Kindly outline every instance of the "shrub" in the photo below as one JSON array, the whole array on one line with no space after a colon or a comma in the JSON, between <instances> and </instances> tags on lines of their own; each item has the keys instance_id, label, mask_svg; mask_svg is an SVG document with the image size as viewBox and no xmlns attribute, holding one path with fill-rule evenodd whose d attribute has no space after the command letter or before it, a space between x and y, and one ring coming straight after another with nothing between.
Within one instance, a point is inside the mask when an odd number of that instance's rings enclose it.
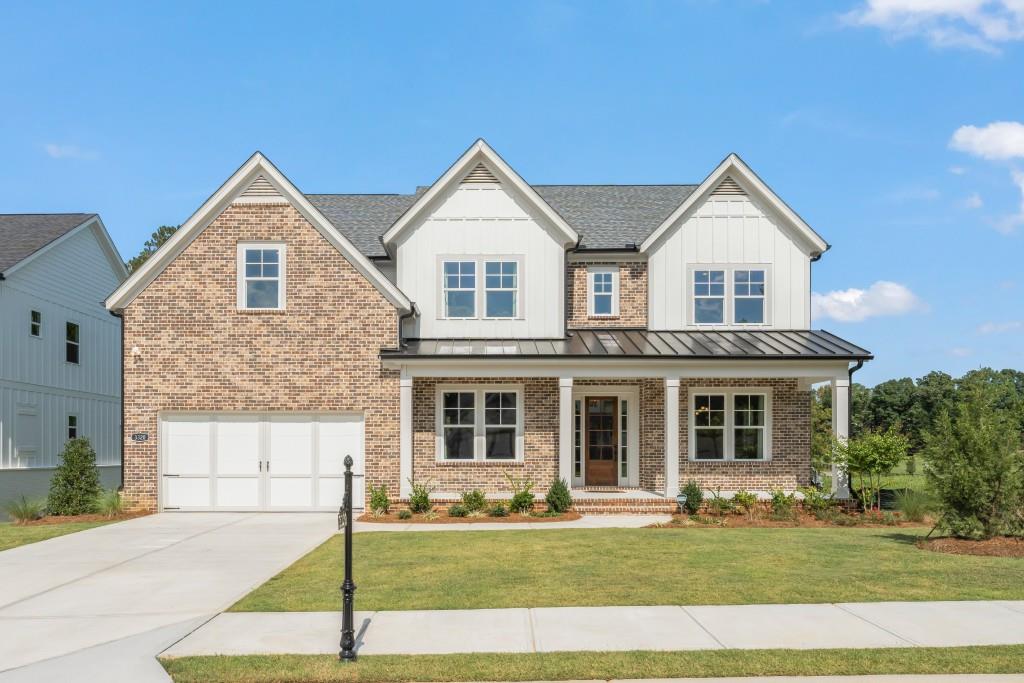
<instances>
[{"instance_id":1,"label":"shrub","mask_svg":"<svg viewBox=\"0 0 1024 683\"><path fill-rule=\"evenodd\" d=\"M424 513L423 516L424 520L431 521L435 520L439 518L439 514L435 510L431 509Z\"/></svg>"},{"instance_id":2,"label":"shrub","mask_svg":"<svg viewBox=\"0 0 1024 683\"><path fill-rule=\"evenodd\" d=\"M494 517L507 517L509 513L505 505L501 503L497 503L492 506L488 512L489 516Z\"/></svg>"},{"instance_id":3,"label":"shrub","mask_svg":"<svg viewBox=\"0 0 1024 683\"><path fill-rule=\"evenodd\" d=\"M820 520L824 520L830 517L830 513L835 503L831 494L827 494L816 488L812 487L802 487L798 489L803 496L802 506L805 510Z\"/></svg>"},{"instance_id":4,"label":"shrub","mask_svg":"<svg viewBox=\"0 0 1024 683\"><path fill-rule=\"evenodd\" d=\"M389 499L386 484L379 487L375 487L371 486L370 491L370 507L371 513L375 516L382 516L387 514L390 510L390 499Z\"/></svg>"},{"instance_id":5,"label":"shrub","mask_svg":"<svg viewBox=\"0 0 1024 683\"><path fill-rule=\"evenodd\" d=\"M836 442L835 447L838 461L842 469L852 475L857 475L860 498L868 509L881 507L881 486L883 477L887 475L907 457L909 443L906 437L897 431L895 427L890 427L886 432L868 432L862 436L853 438L846 442Z\"/></svg>"},{"instance_id":6,"label":"shrub","mask_svg":"<svg viewBox=\"0 0 1024 683\"><path fill-rule=\"evenodd\" d=\"M61 455L61 462L57 467L51 480L47 508L51 515L75 515L93 513L96 508L97 499L101 491L99 473L96 464L96 454L87 438L76 438L68 441Z\"/></svg>"},{"instance_id":7,"label":"shrub","mask_svg":"<svg viewBox=\"0 0 1024 683\"><path fill-rule=\"evenodd\" d=\"M530 512L533 506L535 497L532 492L533 482L527 478L515 478L506 471L503 474L509 483L513 493L509 505L509 509L513 512L523 514Z\"/></svg>"},{"instance_id":8,"label":"shrub","mask_svg":"<svg viewBox=\"0 0 1024 683\"><path fill-rule=\"evenodd\" d=\"M449 517L467 517L468 513L467 509L461 504L452 504L448 509L448 513Z\"/></svg>"},{"instance_id":9,"label":"shrub","mask_svg":"<svg viewBox=\"0 0 1024 683\"><path fill-rule=\"evenodd\" d=\"M796 498L794 493L786 494L782 488L771 490L771 506L772 518L778 520L788 520L794 517Z\"/></svg>"},{"instance_id":10,"label":"shrub","mask_svg":"<svg viewBox=\"0 0 1024 683\"><path fill-rule=\"evenodd\" d=\"M121 492L114 488L102 492L97 499L97 509L99 513L111 518L124 514L130 505L130 500L123 496Z\"/></svg>"},{"instance_id":11,"label":"shrub","mask_svg":"<svg viewBox=\"0 0 1024 683\"><path fill-rule=\"evenodd\" d=\"M896 508L906 520L913 522L923 522L926 514L931 511L933 503L932 497L927 493L923 491L916 491L912 489L906 489L895 492L895 504Z\"/></svg>"},{"instance_id":12,"label":"shrub","mask_svg":"<svg viewBox=\"0 0 1024 683\"><path fill-rule=\"evenodd\" d=\"M5 512L17 523L23 523L39 519L44 516L46 509L46 502L42 499L27 499L23 494L19 500L10 501L4 505Z\"/></svg>"},{"instance_id":13,"label":"shrub","mask_svg":"<svg viewBox=\"0 0 1024 683\"><path fill-rule=\"evenodd\" d=\"M916 456L912 455L907 458L905 466L905 470L908 475L915 475L917 470Z\"/></svg>"},{"instance_id":14,"label":"shrub","mask_svg":"<svg viewBox=\"0 0 1024 683\"><path fill-rule=\"evenodd\" d=\"M681 492L686 496L685 509L688 514L693 515L698 513L703 502L703 492L700 486L695 480L691 479L686 483Z\"/></svg>"},{"instance_id":15,"label":"shrub","mask_svg":"<svg viewBox=\"0 0 1024 683\"><path fill-rule=\"evenodd\" d=\"M940 514L936 527L941 532L964 538L990 538L997 535L1024 535L1024 456L1019 429L1019 417L1012 409L1001 405L998 387L979 383L964 387L964 400L957 406L956 417L952 419L945 410L939 414L932 429L925 437L926 474L930 488L936 496Z\"/></svg>"},{"instance_id":16,"label":"shrub","mask_svg":"<svg viewBox=\"0 0 1024 683\"><path fill-rule=\"evenodd\" d=\"M403 520L407 520L412 518L413 514L409 509L400 509L397 514L398 518Z\"/></svg>"},{"instance_id":17,"label":"shrub","mask_svg":"<svg viewBox=\"0 0 1024 683\"><path fill-rule=\"evenodd\" d=\"M474 513L482 511L486 506L486 499L484 493L478 489L474 489L463 493L461 498L463 506L467 513Z\"/></svg>"},{"instance_id":18,"label":"shrub","mask_svg":"<svg viewBox=\"0 0 1024 683\"><path fill-rule=\"evenodd\" d=\"M734 504L738 507L747 515L748 519L753 519L758 509L759 500L756 494L743 490L741 490L734 493L732 500Z\"/></svg>"},{"instance_id":19,"label":"shrub","mask_svg":"<svg viewBox=\"0 0 1024 683\"><path fill-rule=\"evenodd\" d=\"M735 505L731 499L721 496L719 488L712 492L710 500L708 502L708 507L711 514L718 516L723 516L731 512L735 509Z\"/></svg>"},{"instance_id":20,"label":"shrub","mask_svg":"<svg viewBox=\"0 0 1024 683\"><path fill-rule=\"evenodd\" d=\"M568 511L572 505L572 498L568 487L564 479L556 478L552 483L545 497L546 502L550 511L557 513L564 513Z\"/></svg>"},{"instance_id":21,"label":"shrub","mask_svg":"<svg viewBox=\"0 0 1024 683\"><path fill-rule=\"evenodd\" d=\"M414 513L426 513L432 510L433 504L430 499L430 495L434 489L433 485L429 483L416 483L410 480L411 490L408 503L410 511Z\"/></svg>"}]
</instances>

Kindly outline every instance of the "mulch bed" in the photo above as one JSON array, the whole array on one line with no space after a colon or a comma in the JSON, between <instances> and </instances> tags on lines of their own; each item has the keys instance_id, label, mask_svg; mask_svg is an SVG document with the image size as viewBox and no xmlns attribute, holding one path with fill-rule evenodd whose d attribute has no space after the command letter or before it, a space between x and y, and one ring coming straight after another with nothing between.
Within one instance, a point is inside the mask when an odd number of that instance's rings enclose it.
<instances>
[{"instance_id":1,"label":"mulch bed","mask_svg":"<svg viewBox=\"0 0 1024 683\"><path fill-rule=\"evenodd\" d=\"M756 516L752 519L745 515L737 515L733 514L721 516L701 515L699 521L675 514L670 522L652 524L651 528L774 528L829 528L844 527L865 528L922 527L924 523L901 521L887 524L881 520L868 515L844 515L845 524L818 519L812 515L799 513L793 520L778 520L763 516Z\"/></svg>"},{"instance_id":2,"label":"mulch bed","mask_svg":"<svg viewBox=\"0 0 1024 683\"><path fill-rule=\"evenodd\" d=\"M427 519L421 514L417 514L409 519L400 519L393 513L383 516L377 517L368 512L358 517L357 521L373 523L399 523L404 524L415 523L419 524L508 523L533 523L573 521L580 519L581 515L573 511L570 511L557 516L535 516L514 514L504 517L477 516L473 517L450 517L444 512L439 512L436 519Z\"/></svg>"},{"instance_id":3,"label":"mulch bed","mask_svg":"<svg viewBox=\"0 0 1024 683\"><path fill-rule=\"evenodd\" d=\"M1024 539L1009 537L996 537L984 540L973 540L943 537L931 539L923 539L917 542L918 547L924 549L932 551L960 555L969 555L1024 558Z\"/></svg>"},{"instance_id":4,"label":"mulch bed","mask_svg":"<svg viewBox=\"0 0 1024 683\"><path fill-rule=\"evenodd\" d=\"M145 512L133 512L111 517L101 514L89 514L62 516L47 516L37 520L18 523L21 526L42 526L69 523L82 522L121 521L143 516L151 513Z\"/></svg>"}]
</instances>

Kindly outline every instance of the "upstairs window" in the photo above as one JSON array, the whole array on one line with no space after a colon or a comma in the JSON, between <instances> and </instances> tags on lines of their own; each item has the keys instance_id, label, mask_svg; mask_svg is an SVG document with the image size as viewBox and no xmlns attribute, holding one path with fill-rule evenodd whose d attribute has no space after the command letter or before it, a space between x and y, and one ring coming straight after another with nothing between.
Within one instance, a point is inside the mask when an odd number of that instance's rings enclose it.
<instances>
[{"instance_id":1,"label":"upstairs window","mask_svg":"<svg viewBox=\"0 0 1024 683\"><path fill-rule=\"evenodd\" d=\"M443 274L444 318L474 318L476 314L475 304L476 300L476 261L444 261L443 266Z\"/></svg>"},{"instance_id":2,"label":"upstairs window","mask_svg":"<svg viewBox=\"0 0 1024 683\"><path fill-rule=\"evenodd\" d=\"M618 269L614 267L593 267L588 269L589 291L589 315L597 317L613 317L619 315L618 290Z\"/></svg>"},{"instance_id":3,"label":"upstairs window","mask_svg":"<svg viewBox=\"0 0 1024 683\"><path fill-rule=\"evenodd\" d=\"M733 322L740 324L762 324L765 320L765 270L735 270L734 275L734 311Z\"/></svg>"},{"instance_id":4,"label":"upstairs window","mask_svg":"<svg viewBox=\"0 0 1024 683\"><path fill-rule=\"evenodd\" d=\"M725 270L696 270L694 274L694 323L699 324L724 324L725 300Z\"/></svg>"},{"instance_id":5,"label":"upstairs window","mask_svg":"<svg viewBox=\"0 0 1024 683\"><path fill-rule=\"evenodd\" d=\"M70 440L78 437L78 417L75 415L67 415L67 438Z\"/></svg>"},{"instance_id":6,"label":"upstairs window","mask_svg":"<svg viewBox=\"0 0 1024 683\"><path fill-rule=\"evenodd\" d=\"M66 334L65 357L67 363L79 364L80 348L80 331L78 323L66 322Z\"/></svg>"},{"instance_id":7,"label":"upstairs window","mask_svg":"<svg viewBox=\"0 0 1024 683\"><path fill-rule=\"evenodd\" d=\"M41 331L42 317L40 311L32 310L30 313L30 335L33 337L41 337Z\"/></svg>"},{"instance_id":8,"label":"upstairs window","mask_svg":"<svg viewBox=\"0 0 1024 683\"><path fill-rule=\"evenodd\" d=\"M238 305L240 309L255 310L280 310L285 308L285 244L239 244L239 282Z\"/></svg>"},{"instance_id":9,"label":"upstairs window","mask_svg":"<svg viewBox=\"0 0 1024 683\"><path fill-rule=\"evenodd\" d=\"M485 317L490 318L514 318L517 314L518 284L518 263L514 261L485 261Z\"/></svg>"}]
</instances>

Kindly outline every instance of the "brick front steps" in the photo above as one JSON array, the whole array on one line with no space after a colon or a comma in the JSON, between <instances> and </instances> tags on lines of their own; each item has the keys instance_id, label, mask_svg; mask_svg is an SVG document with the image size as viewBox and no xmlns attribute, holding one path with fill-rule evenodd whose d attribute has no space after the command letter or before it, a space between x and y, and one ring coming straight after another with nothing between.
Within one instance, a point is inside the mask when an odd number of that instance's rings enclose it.
<instances>
[{"instance_id":1,"label":"brick front steps","mask_svg":"<svg viewBox=\"0 0 1024 683\"><path fill-rule=\"evenodd\" d=\"M640 498L609 498L605 499L575 499L572 508L580 514L670 514L678 511L678 506L675 502L662 499Z\"/></svg>"}]
</instances>

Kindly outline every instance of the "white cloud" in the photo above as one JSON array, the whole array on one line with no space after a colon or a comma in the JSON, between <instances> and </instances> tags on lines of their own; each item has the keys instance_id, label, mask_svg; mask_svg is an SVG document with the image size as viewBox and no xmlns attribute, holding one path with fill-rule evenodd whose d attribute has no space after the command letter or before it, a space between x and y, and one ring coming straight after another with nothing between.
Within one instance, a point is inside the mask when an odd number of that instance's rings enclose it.
<instances>
[{"instance_id":1,"label":"white cloud","mask_svg":"<svg viewBox=\"0 0 1024 683\"><path fill-rule=\"evenodd\" d=\"M846 23L857 26L867 26L877 28L898 39L916 37L923 38L937 48L955 47L972 49L998 54L1000 44L1024 39L1024 4L1019 0L865 0L860 6L842 17Z\"/></svg>"},{"instance_id":2,"label":"white cloud","mask_svg":"<svg viewBox=\"0 0 1024 683\"><path fill-rule=\"evenodd\" d=\"M53 143L48 143L44 145L45 154L54 159L62 159L66 158L73 159L94 159L97 155L93 152L84 150L76 145L65 145Z\"/></svg>"},{"instance_id":3,"label":"white cloud","mask_svg":"<svg viewBox=\"0 0 1024 683\"><path fill-rule=\"evenodd\" d=\"M824 294L812 293L812 317L817 318L829 318L842 322L859 322L871 317L904 315L912 312L926 309L926 305L908 288L904 284L879 280L866 289L853 288L833 291Z\"/></svg>"},{"instance_id":4,"label":"white cloud","mask_svg":"<svg viewBox=\"0 0 1024 683\"><path fill-rule=\"evenodd\" d=\"M1024 321L1017 321L995 322L986 322L978 327L977 332L984 335L1004 333L1024 329Z\"/></svg>"},{"instance_id":5,"label":"white cloud","mask_svg":"<svg viewBox=\"0 0 1024 683\"><path fill-rule=\"evenodd\" d=\"M990 160L1005 160L1024 156L1024 124L1013 121L997 121L982 127L970 125L962 126L955 131L949 143L951 148Z\"/></svg>"},{"instance_id":6,"label":"white cloud","mask_svg":"<svg viewBox=\"0 0 1024 683\"><path fill-rule=\"evenodd\" d=\"M951 174L958 175L963 175L966 173L966 169L961 166L952 166L947 169Z\"/></svg>"},{"instance_id":7,"label":"white cloud","mask_svg":"<svg viewBox=\"0 0 1024 683\"><path fill-rule=\"evenodd\" d=\"M960 206L966 209L978 209L982 207L984 203L980 195L976 191L961 201Z\"/></svg>"},{"instance_id":8,"label":"white cloud","mask_svg":"<svg viewBox=\"0 0 1024 683\"><path fill-rule=\"evenodd\" d=\"M967 357L973 354L973 350L966 347L954 347L948 350L949 355L960 358Z\"/></svg>"}]
</instances>

